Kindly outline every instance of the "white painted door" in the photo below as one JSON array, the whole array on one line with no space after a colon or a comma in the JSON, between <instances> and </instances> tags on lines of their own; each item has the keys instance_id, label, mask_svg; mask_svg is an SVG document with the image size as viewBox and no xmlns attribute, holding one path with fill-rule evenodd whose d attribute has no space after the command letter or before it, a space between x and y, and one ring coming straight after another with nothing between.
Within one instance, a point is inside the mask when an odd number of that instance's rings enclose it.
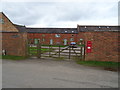
<instances>
[{"instance_id":1,"label":"white painted door","mask_svg":"<svg viewBox=\"0 0 120 90\"><path fill-rule=\"evenodd\" d=\"M64 39L64 45L67 45L67 39Z\"/></svg>"},{"instance_id":2,"label":"white painted door","mask_svg":"<svg viewBox=\"0 0 120 90\"><path fill-rule=\"evenodd\" d=\"M50 39L50 44L53 45L53 39Z\"/></svg>"},{"instance_id":3,"label":"white painted door","mask_svg":"<svg viewBox=\"0 0 120 90\"><path fill-rule=\"evenodd\" d=\"M38 44L38 39L34 39L34 44Z\"/></svg>"}]
</instances>

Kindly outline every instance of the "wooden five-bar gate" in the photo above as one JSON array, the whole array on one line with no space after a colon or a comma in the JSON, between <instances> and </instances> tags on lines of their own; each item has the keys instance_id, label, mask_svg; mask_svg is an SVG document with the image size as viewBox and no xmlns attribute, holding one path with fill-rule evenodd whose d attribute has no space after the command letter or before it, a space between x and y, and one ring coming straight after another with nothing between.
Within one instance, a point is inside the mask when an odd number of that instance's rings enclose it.
<instances>
[{"instance_id":1,"label":"wooden five-bar gate","mask_svg":"<svg viewBox=\"0 0 120 90\"><path fill-rule=\"evenodd\" d=\"M38 43L36 44L31 44L31 42L29 39L28 46L28 56L32 57L45 58L49 58L64 59L77 59L84 60L85 58L85 45L84 44L82 45L76 45L76 47L75 48L69 45L70 46L56 45L42 45L38 40Z\"/></svg>"}]
</instances>

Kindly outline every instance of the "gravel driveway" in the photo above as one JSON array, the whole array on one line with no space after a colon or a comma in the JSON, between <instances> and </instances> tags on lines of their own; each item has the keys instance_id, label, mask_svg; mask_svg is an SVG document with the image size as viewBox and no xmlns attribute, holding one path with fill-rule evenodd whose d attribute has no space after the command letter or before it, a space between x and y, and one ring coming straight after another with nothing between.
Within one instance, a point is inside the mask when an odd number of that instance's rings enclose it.
<instances>
[{"instance_id":1,"label":"gravel driveway","mask_svg":"<svg viewBox=\"0 0 120 90\"><path fill-rule=\"evenodd\" d=\"M3 71L2 75L3 83L3 88L117 88L118 86L118 72L115 72L103 70L98 68L85 66L76 64L74 61L64 61L46 60L34 59L31 59L27 60L17 61L7 60L3 60Z\"/></svg>"}]
</instances>

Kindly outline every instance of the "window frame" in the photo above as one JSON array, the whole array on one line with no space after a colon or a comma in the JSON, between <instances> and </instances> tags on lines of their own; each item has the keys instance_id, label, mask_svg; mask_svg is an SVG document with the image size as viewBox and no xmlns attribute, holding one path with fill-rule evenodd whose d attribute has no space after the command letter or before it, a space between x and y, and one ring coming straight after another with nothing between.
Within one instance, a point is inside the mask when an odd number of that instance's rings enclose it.
<instances>
[{"instance_id":1,"label":"window frame","mask_svg":"<svg viewBox=\"0 0 120 90\"><path fill-rule=\"evenodd\" d=\"M42 42L45 42L45 38L42 38Z\"/></svg>"},{"instance_id":2,"label":"window frame","mask_svg":"<svg viewBox=\"0 0 120 90\"><path fill-rule=\"evenodd\" d=\"M74 41L74 38L70 38L70 41Z\"/></svg>"},{"instance_id":3,"label":"window frame","mask_svg":"<svg viewBox=\"0 0 120 90\"><path fill-rule=\"evenodd\" d=\"M55 34L56 39L57 38L61 37L60 34Z\"/></svg>"},{"instance_id":4,"label":"window frame","mask_svg":"<svg viewBox=\"0 0 120 90\"><path fill-rule=\"evenodd\" d=\"M4 21L1 17L0 19L0 23L3 24L4 24Z\"/></svg>"}]
</instances>

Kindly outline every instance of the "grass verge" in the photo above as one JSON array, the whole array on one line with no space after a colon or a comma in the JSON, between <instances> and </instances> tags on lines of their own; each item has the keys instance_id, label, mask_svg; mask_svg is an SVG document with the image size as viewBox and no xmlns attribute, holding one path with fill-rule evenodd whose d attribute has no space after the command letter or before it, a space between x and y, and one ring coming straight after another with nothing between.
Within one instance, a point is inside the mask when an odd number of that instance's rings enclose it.
<instances>
[{"instance_id":1,"label":"grass verge","mask_svg":"<svg viewBox=\"0 0 120 90\"><path fill-rule=\"evenodd\" d=\"M79 64L84 65L98 67L102 67L107 70L110 70L115 71L113 70L117 71L116 70L118 71L120 67L120 62L116 62L104 61L77 61L79 60L75 61Z\"/></svg>"},{"instance_id":2,"label":"grass verge","mask_svg":"<svg viewBox=\"0 0 120 90\"><path fill-rule=\"evenodd\" d=\"M63 57L52 57L55 58L56 61L60 61L66 59Z\"/></svg>"},{"instance_id":3,"label":"grass verge","mask_svg":"<svg viewBox=\"0 0 120 90\"><path fill-rule=\"evenodd\" d=\"M59 47L59 45L43 45L41 46L46 46L55 47ZM66 45L60 45L60 47L66 47Z\"/></svg>"},{"instance_id":4,"label":"grass verge","mask_svg":"<svg viewBox=\"0 0 120 90\"><path fill-rule=\"evenodd\" d=\"M35 47L30 47L29 50L30 53L33 54L37 54L37 50L41 50L41 53L49 52L50 50L50 52L54 49L44 48L38 49Z\"/></svg>"},{"instance_id":5,"label":"grass verge","mask_svg":"<svg viewBox=\"0 0 120 90\"><path fill-rule=\"evenodd\" d=\"M0 56L1 59L5 59L16 60L24 60L28 57L21 56L17 56L7 55L2 55L4 56Z\"/></svg>"}]
</instances>

